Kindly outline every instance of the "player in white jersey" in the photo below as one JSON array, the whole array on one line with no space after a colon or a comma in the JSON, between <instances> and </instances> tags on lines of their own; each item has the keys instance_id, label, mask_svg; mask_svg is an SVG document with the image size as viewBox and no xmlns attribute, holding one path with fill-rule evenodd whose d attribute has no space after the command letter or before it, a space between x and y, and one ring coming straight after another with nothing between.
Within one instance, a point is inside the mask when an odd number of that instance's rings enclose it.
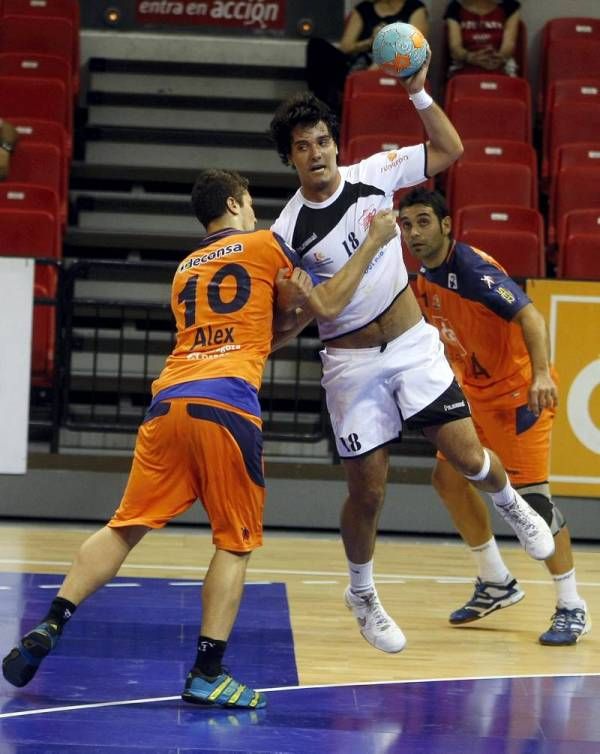
<instances>
[{"instance_id":1,"label":"player in white jersey","mask_svg":"<svg viewBox=\"0 0 600 754\"><path fill-rule=\"evenodd\" d=\"M351 301L332 322L318 322L322 340L323 383L338 451L345 470L349 492L341 513L341 533L349 565L350 583L345 594L346 604L357 618L363 637L379 650L398 653L405 645L405 635L380 605L373 579L373 559L378 519L383 504L388 467L387 443L399 439L403 425L420 429L462 474L491 496L501 515L507 520L530 555L545 560L555 549L549 526L515 493L497 456L481 447L471 419L468 405L445 358L437 329L426 323L408 282L398 234L373 259ZM271 123L271 133L283 162L296 169L301 186L272 227L297 251L315 283L336 273L361 244L376 211L391 207L395 189L415 185L445 169L463 153L461 141L451 122L423 89L431 56L416 75L402 80L427 132L427 143L378 154L350 167L337 167L337 122L332 112L311 94L299 94L280 105ZM297 331L312 317L300 315Z\"/></svg>"}]
</instances>

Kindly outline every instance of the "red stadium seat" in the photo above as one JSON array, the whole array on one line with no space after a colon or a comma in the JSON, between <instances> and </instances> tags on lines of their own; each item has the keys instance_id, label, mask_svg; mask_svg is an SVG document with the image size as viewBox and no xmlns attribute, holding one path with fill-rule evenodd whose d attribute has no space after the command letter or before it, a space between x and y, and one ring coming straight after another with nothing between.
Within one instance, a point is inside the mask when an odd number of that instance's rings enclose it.
<instances>
[{"instance_id":1,"label":"red stadium seat","mask_svg":"<svg viewBox=\"0 0 600 754\"><path fill-rule=\"evenodd\" d=\"M447 187L448 203L453 217L460 208L470 205L492 204L513 205L537 209L537 187L534 176L527 165L508 163L491 164L459 161L450 167Z\"/></svg>"},{"instance_id":2,"label":"red stadium seat","mask_svg":"<svg viewBox=\"0 0 600 754\"><path fill-rule=\"evenodd\" d=\"M586 102L564 102L556 105L549 114L548 137L547 151L544 155L542 165L542 177L551 177L551 170L554 160L557 159L558 149L564 145L575 143L600 143L600 105Z\"/></svg>"},{"instance_id":3,"label":"red stadium seat","mask_svg":"<svg viewBox=\"0 0 600 754\"><path fill-rule=\"evenodd\" d=\"M556 240L556 233L566 215L574 210L598 208L600 204L600 172L597 168L581 167L568 167L560 170L555 177L550 204L548 231L548 241L553 244Z\"/></svg>"},{"instance_id":4,"label":"red stadium seat","mask_svg":"<svg viewBox=\"0 0 600 754\"><path fill-rule=\"evenodd\" d=\"M71 70L71 66L63 58L52 55L48 55L13 52L14 53L0 53L0 76L11 76L41 79L57 79L64 83L70 101L73 95Z\"/></svg>"},{"instance_id":5,"label":"red stadium seat","mask_svg":"<svg viewBox=\"0 0 600 754\"><path fill-rule=\"evenodd\" d=\"M401 134L397 132L369 134L354 137L349 142L344 155L344 164L352 164L366 158L371 155L379 152L399 149L400 147L410 145L415 143L414 134Z\"/></svg>"},{"instance_id":6,"label":"red stadium seat","mask_svg":"<svg viewBox=\"0 0 600 754\"><path fill-rule=\"evenodd\" d=\"M559 247L564 245L566 241L570 236L577 235L595 235L600 234L600 207L596 208L573 210L565 214L562 219L558 231L558 239Z\"/></svg>"},{"instance_id":7,"label":"red stadium seat","mask_svg":"<svg viewBox=\"0 0 600 754\"><path fill-rule=\"evenodd\" d=\"M464 152L460 159L461 162L476 162L493 165L500 163L509 163L525 165L529 167L533 176L534 185L537 185L537 155L533 147L525 142L497 139L463 139ZM441 177L444 186L447 174L443 173Z\"/></svg>"},{"instance_id":8,"label":"red stadium seat","mask_svg":"<svg viewBox=\"0 0 600 754\"><path fill-rule=\"evenodd\" d=\"M561 169L571 167L577 167L600 168L600 133L597 141L591 143L583 142L579 142L563 144L555 153L551 169L551 175L556 176Z\"/></svg>"},{"instance_id":9,"label":"red stadium seat","mask_svg":"<svg viewBox=\"0 0 600 754\"><path fill-rule=\"evenodd\" d=\"M1 181L0 186L0 210L22 212L33 211L51 215L54 219L55 232L53 246L49 249L44 249L44 254L33 254L37 256L62 257L62 237L59 218L59 206L58 197L55 191L45 186L36 186L10 181Z\"/></svg>"},{"instance_id":10,"label":"red stadium seat","mask_svg":"<svg viewBox=\"0 0 600 754\"><path fill-rule=\"evenodd\" d=\"M68 139L67 144L68 154L71 155L72 121L72 103L69 98L64 84L56 79L30 79L13 76L0 76L0 112L5 119L11 122L15 122L22 118L30 118L55 122L60 124L64 129Z\"/></svg>"},{"instance_id":11,"label":"red stadium seat","mask_svg":"<svg viewBox=\"0 0 600 754\"><path fill-rule=\"evenodd\" d=\"M398 78L393 76L388 75L378 69L370 69L352 72L348 75L345 82L344 91L344 101L354 96L369 94L382 94L397 93L401 96L408 96L405 89Z\"/></svg>"},{"instance_id":12,"label":"red stadium seat","mask_svg":"<svg viewBox=\"0 0 600 754\"><path fill-rule=\"evenodd\" d=\"M55 145L30 142L24 141L15 149L11 158L9 174L8 179L13 182L45 187L55 192L59 203L59 214L62 224L66 219L67 197L63 193L62 165L63 161L59 150Z\"/></svg>"},{"instance_id":13,"label":"red stadium seat","mask_svg":"<svg viewBox=\"0 0 600 754\"><path fill-rule=\"evenodd\" d=\"M566 43L562 40L550 45L542 59L541 68L541 84L538 96L538 110L541 114L546 106L550 88L554 82L558 80L592 78L600 78L600 39L597 37L587 38L576 39L573 43Z\"/></svg>"},{"instance_id":14,"label":"red stadium seat","mask_svg":"<svg viewBox=\"0 0 600 754\"><path fill-rule=\"evenodd\" d=\"M532 137L531 126L531 114L530 107L521 99L494 97L487 98L477 97L460 97L450 101L447 111L448 116L463 139L476 138L488 138L530 142ZM465 80L471 77L464 75Z\"/></svg>"},{"instance_id":15,"label":"red stadium seat","mask_svg":"<svg viewBox=\"0 0 600 754\"><path fill-rule=\"evenodd\" d=\"M445 94L445 109L448 110L454 100L466 97L473 98L491 98L514 99L523 100L531 113L531 89L529 84L524 78L490 74L472 74L450 78L447 84Z\"/></svg>"},{"instance_id":16,"label":"red stadium seat","mask_svg":"<svg viewBox=\"0 0 600 754\"><path fill-rule=\"evenodd\" d=\"M545 277L545 259L540 254L540 244L539 237L535 234L522 231L505 230L500 234L496 231L475 228L464 231L459 240L484 251L494 257L507 271L513 277L521 278L530 277Z\"/></svg>"},{"instance_id":17,"label":"red stadium seat","mask_svg":"<svg viewBox=\"0 0 600 754\"><path fill-rule=\"evenodd\" d=\"M453 235L458 239L479 247L496 258L505 266L510 274L519 277L545 276L544 224L542 216L536 209L514 206L505 206L500 205L471 205L458 210L454 219Z\"/></svg>"},{"instance_id":18,"label":"red stadium seat","mask_svg":"<svg viewBox=\"0 0 600 754\"><path fill-rule=\"evenodd\" d=\"M557 276L563 278L600 281L600 234L575 234L568 237L563 246L559 247Z\"/></svg>"},{"instance_id":19,"label":"red stadium seat","mask_svg":"<svg viewBox=\"0 0 600 754\"><path fill-rule=\"evenodd\" d=\"M356 136L386 132L400 131L410 137L410 143L423 142L425 133L422 122L407 96L399 96L395 94L374 94L358 98L354 97L349 100L344 111L342 126L341 147L344 152L350 140Z\"/></svg>"},{"instance_id":20,"label":"red stadium seat","mask_svg":"<svg viewBox=\"0 0 600 754\"><path fill-rule=\"evenodd\" d=\"M73 85L71 90L76 93L79 91L79 59L77 30L73 27L73 22L65 18L47 17L36 22L27 16L19 15L11 16L5 15L0 21L0 50L4 53L13 52L56 56L65 60L70 67Z\"/></svg>"},{"instance_id":21,"label":"red stadium seat","mask_svg":"<svg viewBox=\"0 0 600 754\"><path fill-rule=\"evenodd\" d=\"M57 218L49 212L41 210L24 210L6 209L0 206L0 226L3 230L0 234L0 255L7 256L22 256L50 258L59 256L57 248Z\"/></svg>"}]
</instances>

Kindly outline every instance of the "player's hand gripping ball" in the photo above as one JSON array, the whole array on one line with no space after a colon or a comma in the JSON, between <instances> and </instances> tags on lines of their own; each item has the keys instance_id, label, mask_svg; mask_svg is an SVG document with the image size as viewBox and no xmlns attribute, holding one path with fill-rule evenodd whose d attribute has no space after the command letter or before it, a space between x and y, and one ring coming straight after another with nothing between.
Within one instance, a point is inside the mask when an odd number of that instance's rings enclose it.
<instances>
[{"instance_id":1,"label":"player's hand gripping ball","mask_svg":"<svg viewBox=\"0 0 600 754\"><path fill-rule=\"evenodd\" d=\"M426 60L428 49L428 44L422 33L412 25L400 22L385 25L375 37L373 44L373 59L376 64L381 66L386 73L403 78L411 76L418 71Z\"/></svg>"}]
</instances>

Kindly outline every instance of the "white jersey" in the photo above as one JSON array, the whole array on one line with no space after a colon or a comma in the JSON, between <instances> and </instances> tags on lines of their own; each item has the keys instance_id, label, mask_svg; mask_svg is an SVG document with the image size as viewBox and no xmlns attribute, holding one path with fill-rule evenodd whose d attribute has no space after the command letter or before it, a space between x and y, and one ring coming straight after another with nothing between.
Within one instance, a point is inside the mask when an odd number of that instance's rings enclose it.
<instances>
[{"instance_id":1,"label":"white jersey","mask_svg":"<svg viewBox=\"0 0 600 754\"><path fill-rule=\"evenodd\" d=\"M397 189L418 184L426 180L426 147L422 144L391 151L378 153L354 165L339 168L342 180L336 192L324 202L317 203L306 200L299 189L289 201L272 227L301 257L303 268L308 271L315 282L322 282L335 274L362 243L367 235L372 217L380 210L392 207L394 193ZM328 340L360 329L375 319L392 304L395 298L408 285L408 274L403 261L399 230L395 238L379 250L369 266L352 299L333 322L319 321L319 333L322 340Z\"/></svg>"}]
</instances>

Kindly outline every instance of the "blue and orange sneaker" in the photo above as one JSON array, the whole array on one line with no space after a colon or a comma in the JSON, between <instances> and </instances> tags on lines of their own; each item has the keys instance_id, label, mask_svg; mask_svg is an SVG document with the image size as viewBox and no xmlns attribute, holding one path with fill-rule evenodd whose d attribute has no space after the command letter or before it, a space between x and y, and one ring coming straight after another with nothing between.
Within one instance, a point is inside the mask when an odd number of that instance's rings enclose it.
<instances>
[{"instance_id":1,"label":"blue and orange sneaker","mask_svg":"<svg viewBox=\"0 0 600 754\"><path fill-rule=\"evenodd\" d=\"M181 698L187 702L200 705L216 705L224 707L233 708L261 709L265 707L267 703L266 696L240 683L234 679L225 671L214 678L210 678L190 672L187 677Z\"/></svg>"},{"instance_id":2,"label":"blue and orange sneaker","mask_svg":"<svg viewBox=\"0 0 600 754\"><path fill-rule=\"evenodd\" d=\"M19 644L10 651L4 658L2 664L2 670L5 679L14 686L22 687L28 684L34 677L42 661L56 645L60 636L57 626L53 623L43 622L23 636Z\"/></svg>"}]
</instances>

